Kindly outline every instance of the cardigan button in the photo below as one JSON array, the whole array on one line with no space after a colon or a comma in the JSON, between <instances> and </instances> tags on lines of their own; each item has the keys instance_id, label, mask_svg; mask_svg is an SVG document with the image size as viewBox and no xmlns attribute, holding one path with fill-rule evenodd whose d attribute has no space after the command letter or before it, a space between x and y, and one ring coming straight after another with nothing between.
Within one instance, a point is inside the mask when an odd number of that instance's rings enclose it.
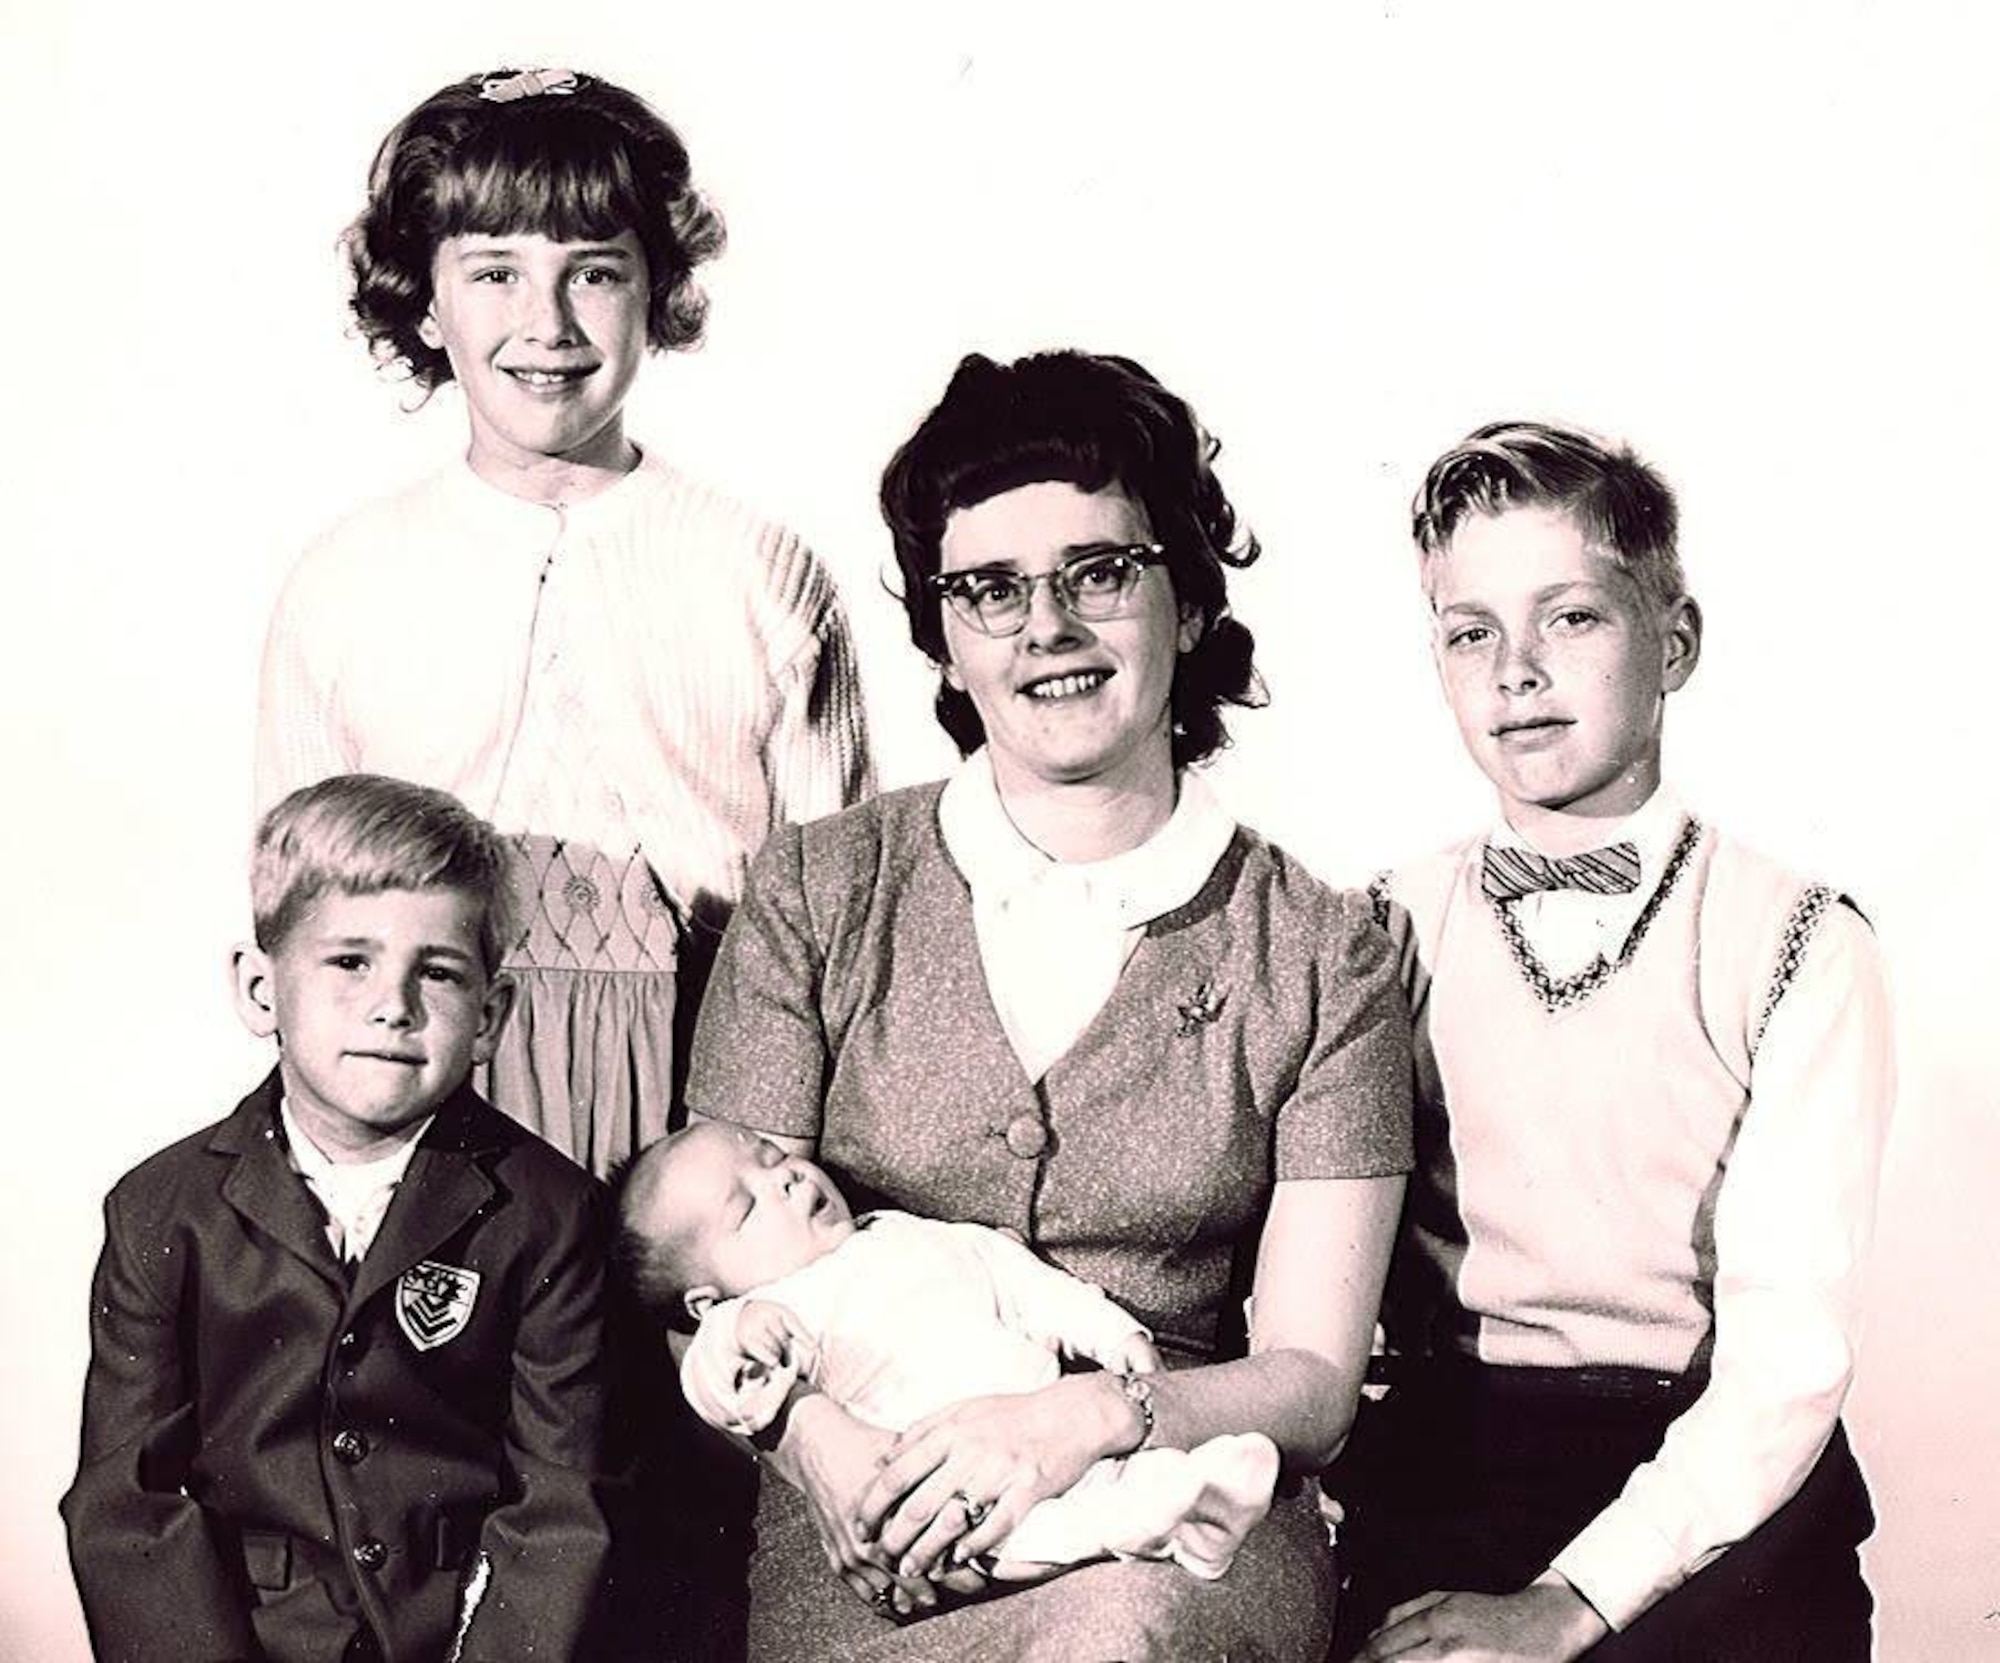
<instances>
[{"instance_id":1,"label":"cardigan button","mask_svg":"<svg viewBox=\"0 0 2000 1663\"><path fill-rule=\"evenodd\" d=\"M368 1571L378 1571L387 1563L388 1549L381 1541L369 1537L356 1544L352 1551L352 1556L356 1564Z\"/></svg>"},{"instance_id":2,"label":"cardigan button","mask_svg":"<svg viewBox=\"0 0 2000 1663\"><path fill-rule=\"evenodd\" d=\"M1042 1155L1049 1146L1050 1136L1047 1128L1037 1115L1024 1112L1006 1126L1003 1137L1010 1154L1024 1160L1033 1160Z\"/></svg>"},{"instance_id":3,"label":"cardigan button","mask_svg":"<svg viewBox=\"0 0 2000 1663\"><path fill-rule=\"evenodd\" d=\"M332 1454L345 1465L356 1465L367 1456L370 1446L367 1437L359 1431L349 1428L338 1431L331 1440Z\"/></svg>"}]
</instances>

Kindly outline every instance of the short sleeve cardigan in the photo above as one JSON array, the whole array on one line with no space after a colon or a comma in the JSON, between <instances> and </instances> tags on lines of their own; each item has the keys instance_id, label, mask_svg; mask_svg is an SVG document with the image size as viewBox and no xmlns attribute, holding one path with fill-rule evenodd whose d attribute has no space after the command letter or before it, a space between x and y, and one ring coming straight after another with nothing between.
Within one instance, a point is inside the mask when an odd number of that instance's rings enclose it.
<instances>
[{"instance_id":1,"label":"short sleeve cardigan","mask_svg":"<svg viewBox=\"0 0 2000 1663\"><path fill-rule=\"evenodd\" d=\"M711 981L696 1042L688 1099L701 1114L816 1142L820 1158L856 1203L1013 1229L1059 1267L1102 1286L1175 1350L1205 1358L1228 1344L1224 1312L1243 1291L1265 1209L1278 1180L1390 1175L1410 1168L1410 1025L1387 939L1363 894L1331 890L1281 851L1240 827L1193 901L1151 923L1104 1007L1037 1084L1028 1081L1001 1027L982 973L968 888L937 830L937 784L891 793L826 820L777 832L759 857Z\"/></svg>"}]
</instances>

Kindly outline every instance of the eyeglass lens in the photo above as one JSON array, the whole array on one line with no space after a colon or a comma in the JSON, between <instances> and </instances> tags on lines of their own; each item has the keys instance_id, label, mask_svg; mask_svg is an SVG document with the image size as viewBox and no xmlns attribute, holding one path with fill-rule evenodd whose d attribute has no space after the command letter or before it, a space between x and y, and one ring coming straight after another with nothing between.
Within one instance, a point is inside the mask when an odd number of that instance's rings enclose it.
<instances>
[{"instance_id":1,"label":"eyeglass lens","mask_svg":"<svg viewBox=\"0 0 2000 1663\"><path fill-rule=\"evenodd\" d=\"M1013 633L1025 624L1035 584L1046 581L1065 612L1086 621L1101 621L1120 615L1141 581L1155 551L1140 544L1129 548L1095 549L1078 554L1046 574L1023 574L996 568L948 574L943 591L962 617L989 634Z\"/></svg>"}]
</instances>

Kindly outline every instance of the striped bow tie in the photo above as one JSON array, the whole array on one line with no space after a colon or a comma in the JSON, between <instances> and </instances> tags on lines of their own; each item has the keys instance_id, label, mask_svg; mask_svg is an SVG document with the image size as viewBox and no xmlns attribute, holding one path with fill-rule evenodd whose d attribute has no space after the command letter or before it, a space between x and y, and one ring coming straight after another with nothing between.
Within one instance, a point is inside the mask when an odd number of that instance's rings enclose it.
<instances>
[{"instance_id":1,"label":"striped bow tie","mask_svg":"<svg viewBox=\"0 0 2000 1663\"><path fill-rule=\"evenodd\" d=\"M1641 866L1636 846L1630 842L1621 842L1569 857L1545 857L1525 849L1487 847L1483 857L1482 892L1496 901L1514 900L1532 892L1572 889L1599 894L1624 894L1636 888Z\"/></svg>"}]
</instances>

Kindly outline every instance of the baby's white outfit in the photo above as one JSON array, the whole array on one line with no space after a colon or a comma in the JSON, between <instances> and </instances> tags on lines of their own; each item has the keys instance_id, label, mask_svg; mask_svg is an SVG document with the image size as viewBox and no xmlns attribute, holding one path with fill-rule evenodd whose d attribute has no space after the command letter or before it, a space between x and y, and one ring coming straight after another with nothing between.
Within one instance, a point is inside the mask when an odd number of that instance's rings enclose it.
<instances>
[{"instance_id":1,"label":"baby's white outfit","mask_svg":"<svg viewBox=\"0 0 2000 1663\"><path fill-rule=\"evenodd\" d=\"M1095 1287L1050 1266L1000 1231L886 1211L863 1216L850 1239L801 1270L709 1310L681 1363L686 1398L707 1423L750 1436L770 1425L801 1376L865 1422L896 1431L970 1396L1034 1391L1058 1378L1063 1353L1111 1366L1142 1325ZM1161 1447L1098 1461L1071 1490L1035 1505L991 1553L993 1561L1063 1566L1103 1557L1170 1558L1203 1579L1222 1576L1240 1538L1268 1507L1278 1465L1275 1447L1261 1433L1219 1437L1188 1451ZM751 1299L783 1305L810 1337L808 1346L775 1371L747 1359L738 1340L738 1318ZM1220 1550L1212 1532L1191 1543L1176 1534L1202 1498L1236 1518Z\"/></svg>"}]
</instances>

